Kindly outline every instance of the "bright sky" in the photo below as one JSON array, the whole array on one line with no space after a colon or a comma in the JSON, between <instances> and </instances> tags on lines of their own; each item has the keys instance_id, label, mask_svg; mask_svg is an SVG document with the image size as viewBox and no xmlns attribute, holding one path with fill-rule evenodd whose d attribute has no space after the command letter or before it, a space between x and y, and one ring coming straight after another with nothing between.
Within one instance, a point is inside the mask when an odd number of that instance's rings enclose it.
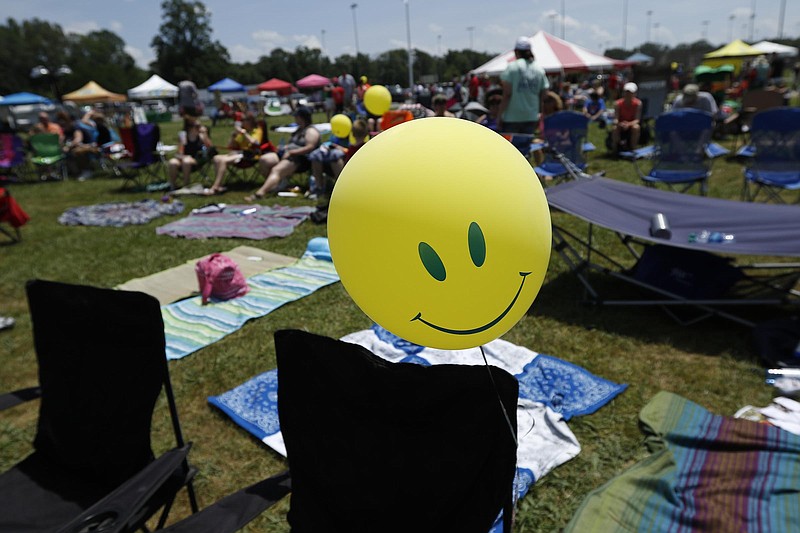
<instances>
[{"instance_id":1,"label":"bright sky","mask_svg":"<svg viewBox=\"0 0 800 533\"><path fill-rule=\"evenodd\" d=\"M357 2L337 0L268 1L240 0L205 0L204 4L212 13L213 38L226 46L234 62L254 61L278 47L291 51L298 46L318 47L331 57L358 52L373 55L392 49L407 47L409 29L412 46L436 56L450 49L474 49L481 52L499 53L510 49L517 37L544 30L594 51L621 46L631 49L648 40L671 46L706 38L713 44L724 44L738 37L750 43L778 37L782 5L795 4L798 0L409 0L362 0ZM1 17L22 20L36 18L60 24L66 32L86 33L98 29L110 29L120 36L139 65L145 67L155 56L149 44L161 24L160 0L0 0ZM800 35L800 11L796 6L784 10L782 34L789 39ZM755 19L750 20L755 6Z\"/></svg>"}]
</instances>

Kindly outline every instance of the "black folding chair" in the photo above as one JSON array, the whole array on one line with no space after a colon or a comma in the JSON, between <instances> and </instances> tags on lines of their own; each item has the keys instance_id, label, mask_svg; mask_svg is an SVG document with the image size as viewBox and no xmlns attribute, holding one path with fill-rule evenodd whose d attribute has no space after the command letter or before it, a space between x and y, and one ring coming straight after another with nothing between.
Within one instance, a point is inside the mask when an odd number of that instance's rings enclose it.
<instances>
[{"instance_id":1,"label":"black folding chair","mask_svg":"<svg viewBox=\"0 0 800 533\"><path fill-rule=\"evenodd\" d=\"M502 510L505 532L510 532L514 475L516 470L516 407L519 387L515 378L501 369L486 366L397 364L387 362L360 346L296 330L286 330L275 333L279 375L279 418L291 469L249 486L164 529L172 533L225 533L237 531L292 490L288 520L292 530L358 533L433 532L486 533ZM135 480L119 493L84 513L101 517L114 508L125 508L139 491ZM123 530L107 528L104 533Z\"/></svg>"},{"instance_id":2,"label":"black folding chair","mask_svg":"<svg viewBox=\"0 0 800 533\"><path fill-rule=\"evenodd\" d=\"M33 326L34 341L39 368L39 385L0 398L0 406L9 407L40 396L39 418L32 453L0 476L0 532L56 532L132 477L138 476L143 483L134 506L118 507L84 521L79 528L69 531L100 531L113 524L121 531L135 531L160 510L159 527L163 526L177 493L186 486L192 511L198 510L191 481L197 471L185 460L190 446L184 443L168 373L163 324L158 301L147 294L38 280L27 283L27 292ZM165 392L177 448L155 460L150 439L153 411L162 388ZM155 465L160 468L158 475L141 480L143 469Z\"/></svg>"}]
</instances>

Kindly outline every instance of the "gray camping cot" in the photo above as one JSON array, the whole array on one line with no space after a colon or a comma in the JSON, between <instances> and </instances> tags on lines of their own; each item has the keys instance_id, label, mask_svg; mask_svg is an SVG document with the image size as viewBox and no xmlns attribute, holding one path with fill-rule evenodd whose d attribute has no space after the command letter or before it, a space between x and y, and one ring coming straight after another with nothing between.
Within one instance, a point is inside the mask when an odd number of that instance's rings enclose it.
<instances>
[{"instance_id":1,"label":"gray camping cot","mask_svg":"<svg viewBox=\"0 0 800 533\"><path fill-rule=\"evenodd\" d=\"M549 206L589 222L587 234L583 237L554 222L553 233L553 249L576 275L584 287L586 301L603 305L641 305L660 306L681 323L688 324L715 315L749 326L755 323L732 312L735 307L765 305L796 305L800 303L800 293L795 286L800 273L800 263L782 261L745 264L733 261L733 256L756 256L760 258L800 258L800 210L797 206L750 203L682 194L645 187L601 177L566 182L546 190ZM627 298L604 297L593 281L592 272L600 272L639 288L641 297ZM593 235L595 225L614 232L630 254L633 265L625 264L599 249ZM667 221L669 228L651 233L651 224L658 213L661 222ZM689 318L678 316L678 308L694 309ZM704 230L719 234L702 243Z\"/></svg>"}]
</instances>

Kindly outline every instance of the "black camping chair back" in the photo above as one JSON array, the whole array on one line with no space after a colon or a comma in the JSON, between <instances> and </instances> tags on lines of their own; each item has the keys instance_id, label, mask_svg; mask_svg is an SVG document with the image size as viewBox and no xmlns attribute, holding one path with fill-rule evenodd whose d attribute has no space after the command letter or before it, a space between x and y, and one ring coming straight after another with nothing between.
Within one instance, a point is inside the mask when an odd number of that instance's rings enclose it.
<instances>
[{"instance_id":1,"label":"black camping chair back","mask_svg":"<svg viewBox=\"0 0 800 533\"><path fill-rule=\"evenodd\" d=\"M288 519L293 531L362 532L452 531L486 533L503 507L509 512L516 466L516 408L519 389L515 378L501 369L486 366L397 364L387 362L360 346L290 329L275 333L279 378L279 418L292 476L292 496ZM482 360L476 348L476 363Z\"/></svg>"},{"instance_id":2,"label":"black camping chair back","mask_svg":"<svg viewBox=\"0 0 800 533\"><path fill-rule=\"evenodd\" d=\"M0 531L54 531L154 461L150 438L153 411L163 386L166 394L177 445L185 448L168 374L163 324L158 301L147 294L37 280L28 283L27 287L39 373L41 400L33 454L0 476ZM179 469L172 471L162 490L133 511L132 523L140 524L164 505L159 524L164 523L177 491L186 485L193 511L197 508L191 481L195 472L184 459Z\"/></svg>"}]
</instances>

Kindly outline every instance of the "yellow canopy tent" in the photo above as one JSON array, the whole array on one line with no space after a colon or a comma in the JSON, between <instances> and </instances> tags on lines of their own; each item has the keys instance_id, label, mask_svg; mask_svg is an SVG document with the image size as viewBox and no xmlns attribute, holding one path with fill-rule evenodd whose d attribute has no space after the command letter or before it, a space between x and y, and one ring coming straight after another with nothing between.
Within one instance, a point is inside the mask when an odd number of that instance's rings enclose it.
<instances>
[{"instance_id":1,"label":"yellow canopy tent","mask_svg":"<svg viewBox=\"0 0 800 533\"><path fill-rule=\"evenodd\" d=\"M62 95L62 100L68 100L80 103L95 103L122 102L126 101L126 96L121 94L114 93L107 90L95 82L90 81L78 90Z\"/></svg>"},{"instance_id":2,"label":"yellow canopy tent","mask_svg":"<svg viewBox=\"0 0 800 533\"><path fill-rule=\"evenodd\" d=\"M727 64L732 64L735 69L735 75L740 72L743 61L764 54L762 52L739 39L737 39L719 49L715 50L704 55L703 64L712 67L718 67Z\"/></svg>"}]
</instances>

